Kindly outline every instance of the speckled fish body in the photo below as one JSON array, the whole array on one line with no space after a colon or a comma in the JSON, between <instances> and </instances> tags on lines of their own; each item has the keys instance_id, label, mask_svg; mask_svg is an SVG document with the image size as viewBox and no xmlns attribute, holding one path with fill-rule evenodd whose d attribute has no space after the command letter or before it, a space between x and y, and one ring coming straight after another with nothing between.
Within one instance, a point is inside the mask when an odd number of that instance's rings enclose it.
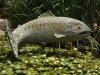
<instances>
[{"instance_id":1,"label":"speckled fish body","mask_svg":"<svg viewBox=\"0 0 100 75\"><path fill-rule=\"evenodd\" d=\"M61 17L44 17L42 18L36 19L24 24L24 25L21 26L16 29L11 33L13 33L13 37L14 37L17 43L24 42L31 42L35 43L36 41L36 43L45 42L61 42L71 40L77 40L83 38L87 36L87 33L86 36L84 35L79 36L81 35L75 35L77 34L84 31L89 31L89 28L83 23L77 20L71 18ZM59 34L64 35L66 36L59 38L58 38L55 36L56 34L61 35ZM75 31L73 27L75 26L77 31L75 33ZM79 29L76 27L80 27ZM66 32L70 31L69 32L69 33Z\"/></svg>"},{"instance_id":2,"label":"speckled fish body","mask_svg":"<svg viewBox=\"0 0 100 75\"><path fill-rule=\"evenodd\" d=\"M90 29L87 25L82 22L78 20L66 17L56 17L53 15L49 15L48 13L44 13L43 15L34 20L28 22L15 29L12 33L12 35L14 43L12 42L14 44L13 47L14 47L13 49L14 51L15 57L18 57L18 45L22 43L35 43L48 42L46 43L50 42L48 43L52 42L50 43L57 42L62 42L74 40L78 40L86 37L89 36ZM15 48L15 51L14 49Z\"/></svg>"}]
</instances>

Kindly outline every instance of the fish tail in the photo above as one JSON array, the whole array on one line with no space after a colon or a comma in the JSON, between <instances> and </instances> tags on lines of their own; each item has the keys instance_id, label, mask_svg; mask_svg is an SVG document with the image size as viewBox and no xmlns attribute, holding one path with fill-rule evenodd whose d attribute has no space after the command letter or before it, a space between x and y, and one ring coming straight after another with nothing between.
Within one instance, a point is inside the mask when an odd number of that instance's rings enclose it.
<instances>
[{"instance_id":1,"label":"fish tail","mask_svg":"<svg viewBox=\"0 0 100 75\"><path fill-rule=\"evenodd\" d=\"M6 25L6 31L10 45L12 50L13 50L15 58L18 58L18 46L13 36L11 30L10 32L9 24L10 24L7 19L5 19Z\"/></svg>"}]
</instances>

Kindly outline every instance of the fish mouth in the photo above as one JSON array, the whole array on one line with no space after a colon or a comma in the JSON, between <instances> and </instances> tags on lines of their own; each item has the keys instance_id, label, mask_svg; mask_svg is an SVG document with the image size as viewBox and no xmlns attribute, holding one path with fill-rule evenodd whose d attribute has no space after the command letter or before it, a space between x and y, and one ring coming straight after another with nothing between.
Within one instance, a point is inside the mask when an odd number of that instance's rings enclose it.
<instances>
[{"instance_id":1,"label":"fish mouth","mask_svg":"<svg viewBox=\"0 0 100 75\"><path fill-rule=\"evenodd\" d=\"M90 31L83 31L79 33L78 34L78 35L82 34L82 35L86 34L90 34Z\"/></svg>"}]
</instances>

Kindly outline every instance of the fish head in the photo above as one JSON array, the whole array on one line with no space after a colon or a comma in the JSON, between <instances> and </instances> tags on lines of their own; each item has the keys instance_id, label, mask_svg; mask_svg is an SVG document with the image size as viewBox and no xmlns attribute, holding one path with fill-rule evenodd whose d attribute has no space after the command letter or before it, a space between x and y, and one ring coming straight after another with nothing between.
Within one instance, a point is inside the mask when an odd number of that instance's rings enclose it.
<instances>
[{"instance_id":1,"label":"fish head","mask_svg":"<svg viewBox=\"0 0 100 75\"><path fill-rule=\"evenodd\" d=\"M71 37L78 38L76 39L80 38L84 38L90 35L91 29L84 23L78 20L73 20L69 22L67 27L66 30L66 35L70 36Z\"/></svg>"}]
</instances>

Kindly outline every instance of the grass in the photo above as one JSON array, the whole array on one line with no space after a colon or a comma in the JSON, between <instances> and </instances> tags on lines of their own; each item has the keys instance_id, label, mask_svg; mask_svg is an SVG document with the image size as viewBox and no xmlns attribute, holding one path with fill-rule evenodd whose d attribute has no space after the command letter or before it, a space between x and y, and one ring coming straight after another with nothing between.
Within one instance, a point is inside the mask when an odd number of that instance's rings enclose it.
<instances>
[{"instance_id":1,"label":"grass","mask_svg":"<svg viewBox=\"0 0 100 75\"><path fill-rule=\"evenodd\" d=\"M99 10L100 4L99 0L83 0L85 1L81 0L76 0L78 1L74 0L16 0L18 1L14 0L10 0L8 1L7 1L6 5L6 9L5 11L8 16L8 18L10 21L13 27L17 27L17 25L25 23L36 18L41 14L49 10L51 10L54 14L54 15L58 16L62 16L74 18L82 21L89 25L90 25L94 22L99 22L100 13Z\"/></svg>"},{"instance_id":2,"label":"grass","mask_svg":"<svg viewBox=\"0 0 100 75\"><path fill-rule=\"evenodd\" d=\"M38 45L28 45L24 47L21 50L20 48L19 58L18 60L14 59L13 52L11 51L6 37L1 37L0 40L0 45L1 43L0 48L0 75L6 75L4 74L9 75L58 75L56 74L61 75L73 75L71 74L80 75L89 75L93 74L98 75L100 74L100 59L96 58L91 51L84 50L83 52L79 50L73 50L75 49L70 50L62 49L59 50L57 47L54 53L51 47L45 47L45 49L36 50L41 47Z\"/></svg>"}]
</instances>

